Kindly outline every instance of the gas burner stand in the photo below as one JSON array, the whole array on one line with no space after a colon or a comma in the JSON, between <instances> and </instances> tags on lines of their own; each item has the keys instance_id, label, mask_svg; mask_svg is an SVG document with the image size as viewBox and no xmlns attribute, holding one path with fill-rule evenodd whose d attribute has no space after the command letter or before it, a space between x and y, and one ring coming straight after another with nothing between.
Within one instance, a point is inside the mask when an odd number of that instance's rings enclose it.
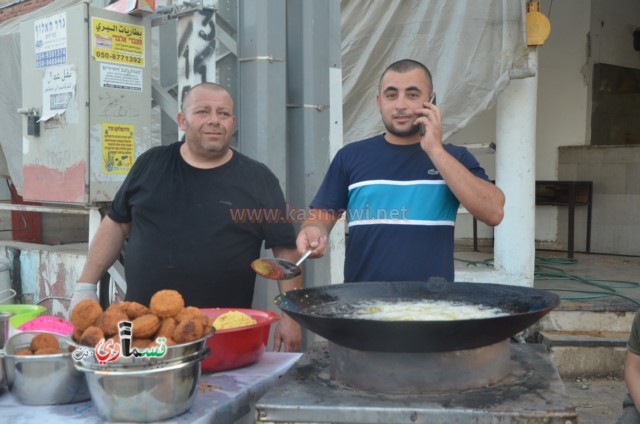
<instances>
[{"instance_id":1,"label":"gas burner stand","mask_svg":"<svg viewBox=\"0 0 640 424\"><path fill-rule=\"evenodd\" d=\"M313 345L282 378L281 382L265 394L256 405L258 423L427 423L431 424L468 423L480 424L487 423L557 423L566 424L577 423L576 410L565 393L564 386L544 346L533 344L509 344L508 373L496 383L480 387L463 389L427 390L422 393L412 392L401 393L398 385L393 385L389 392L381 392L379 383L373 385L374 389L364 389L360 387L362 381L375 380L375 376L357 377L358 372L349 371L346 381L339 374L347 368L331 361L339 362L352 354L338 349L336 359L331 358L330 352L336 352L336 347L327 342L320 342ZM381 370L378 374L386 378L393 374L381 369L385 366L380 362L374 367L367 368L367 374L376 373L376 367ZM388 357L390 368L402 358L401 354L398 358ZM505 346L499 343L493 349L503 352ZM451 370L458 379L460 370ZM432 371L442 374L442 370L432 368ZM422 372L429 374L428 364ZM455 352L445 352L449 355Z\"/></svg>"}]
</instances>

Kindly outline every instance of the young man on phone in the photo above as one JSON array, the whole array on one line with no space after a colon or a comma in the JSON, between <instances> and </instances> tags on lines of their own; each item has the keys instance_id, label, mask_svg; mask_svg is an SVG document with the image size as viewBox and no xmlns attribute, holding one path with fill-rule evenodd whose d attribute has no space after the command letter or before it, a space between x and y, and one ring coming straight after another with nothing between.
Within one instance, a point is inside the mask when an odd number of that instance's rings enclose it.
<instances>
[{"instance_id":1,"label":"young man on phone","mask_svg":"<svg viewBox=\"0 0 640 424\"><path fill-rule=\"evenodd\" d=\"M328 234L344 212L349 229L344 274L345 282L370 281L427 281L431 279L454 281L454 224L460 203L477 219L491 226L497 225L502 221L505 199L502 191L490 182L484 170L466 148L443 144L441 113L435 102L431 73L424 65L414 60L404 59L392 64L382 73L376 100L386 132L366 140L348 144L337 153L311 206L311 210L297 238L298 252L313 248L312 259L324 256Z\"/></svg>"}]
</instances>

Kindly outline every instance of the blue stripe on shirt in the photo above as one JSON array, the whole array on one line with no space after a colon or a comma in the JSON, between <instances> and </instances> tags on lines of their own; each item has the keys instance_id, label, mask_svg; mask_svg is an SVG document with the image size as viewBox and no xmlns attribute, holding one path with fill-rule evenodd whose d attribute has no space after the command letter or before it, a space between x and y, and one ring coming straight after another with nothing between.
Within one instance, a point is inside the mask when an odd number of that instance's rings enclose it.
<instances>
[{"instance_id":1,"label":"blue stripe on shirt","mask_svg":"<svg viewBox=\"0 0 640 424\"><path fill-rule=\"evenodd\" d=\"M378 224L421 225L453 225L459 205L458 201L443 180L422 180L408 181L370 180L351 185L349 189L349 197L347 211L347 218L349 225Z\"/></svg>"}]
</instances>

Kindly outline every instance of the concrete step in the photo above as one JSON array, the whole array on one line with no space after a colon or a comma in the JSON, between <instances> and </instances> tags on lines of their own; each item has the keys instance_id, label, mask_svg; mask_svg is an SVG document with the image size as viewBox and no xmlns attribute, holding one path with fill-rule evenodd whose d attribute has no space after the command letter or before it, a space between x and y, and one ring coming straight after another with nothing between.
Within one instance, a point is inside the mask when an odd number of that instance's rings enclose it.
<instances>
[{"instance_id":1,"label":"concrete step","mask_svg":"<svg viewBox=\"0 0 640 424\"><path fill-rule=\"evenodd\" d=\"M627 351L626 346L635 313L634 305L599 303L595 302L585 303L563 301L561 305L538 322L528 330L527 340L544 343L550 352L551 358L559 373L563 378L582 377L622 376Z\"/></svg>"},{"instance_id":2,"label":"concrete step","mask_svg":"<svg viewBox=\"0 0 640 424\"><path fill-rule=\"evenodd\" d=\"M549 348L562 346L591 347L625 347L629 336L628 332L597 331L595 332L573 331L542 331L538 333L540 342Z\"/></svg>"},{"instance_id":3,"label":"concrete step","mask_svg":"<svg viewBox=\"0 0 640 424\"><path fill-rule=\"evenodd\" d=\"M626 345L630 332L606 331L539 331L536 335L535 339L546 346L550 353L551 359L562 378L580 377L622 376L626 354Z\"/></svg>"},{"instance_id":4,"label":"concrete step","mask_svg":"<svg viewBox=\"0 0 640 424\"><path fill-rule=\"evenodd\" d=\"M576 310L556 309L551 312L532 327L531 331L554 331L564 332L564 331L589 333L596 332L615 332L628 333L631 329L635 311L595 311L580 309Z\"/></svg>"}]
</instances>

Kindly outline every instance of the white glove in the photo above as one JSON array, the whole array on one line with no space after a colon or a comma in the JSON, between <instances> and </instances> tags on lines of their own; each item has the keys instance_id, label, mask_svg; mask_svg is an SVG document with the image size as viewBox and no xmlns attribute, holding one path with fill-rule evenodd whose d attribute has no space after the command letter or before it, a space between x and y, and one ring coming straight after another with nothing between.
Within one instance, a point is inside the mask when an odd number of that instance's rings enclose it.
<instances>
[{"instance_id":1,"label":"white glove","mask_svg":"<svg viewBox=\"0 0 640 424\"><path fill-rule=\"evenodd\" d=\"M70 302L68 311L70 316L72 311L79 302L89 299L93 300L98 301L97 290L97 284L90 283L86 283L78 282L75 286L75 290Z\"/></svg>"}]
</instances>

